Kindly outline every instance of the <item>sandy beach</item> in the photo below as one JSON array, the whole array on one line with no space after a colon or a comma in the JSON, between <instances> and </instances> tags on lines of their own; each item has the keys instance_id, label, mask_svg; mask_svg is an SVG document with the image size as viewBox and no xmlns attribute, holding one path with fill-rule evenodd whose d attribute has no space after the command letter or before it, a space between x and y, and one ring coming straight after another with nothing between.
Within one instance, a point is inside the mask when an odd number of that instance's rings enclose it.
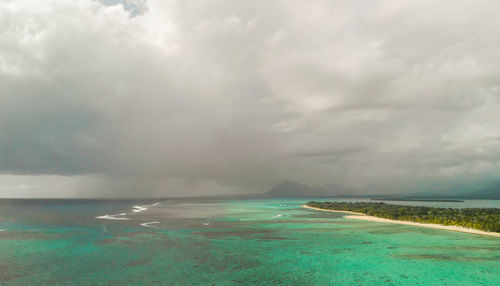
<instances>
[{"instance_id":1,"label":"sandy beach","mask_svg":"<svg viewBox=\"0 0 500 286\"><path fill-rule=\"evenodd\" d=\"M303 205L304 208L307 208L322 211L342 213L348 213L353 215L348 215L344 216L345 218L362 220L387 223L406 225L414 226L431 228L445 230L455 231L473 234L491 236L496 237L500 237L500 233L483 231L479 230L473 229L457 226L450 226L435 224L425 223L421 223L408 221L394 220L365 215L365 214L356 212L335 210L323 209L312 207L306 206L308 205Z\"/></svg>"},{"instance_id":2,"label":"sandy beach","mask_svg":"<svg viewBox=\"0 0 500 286\"><path fill-rule=\"evenodd\" d=\"M357 215L362 216L366 216L365 214L356 212L348 211L341 211L337 210L323 209L314 207L306 206L308 205L303 205L304 208L312 209L322 211L332 212L341 213L348 213Z\"/></svg>"}]
</instances>

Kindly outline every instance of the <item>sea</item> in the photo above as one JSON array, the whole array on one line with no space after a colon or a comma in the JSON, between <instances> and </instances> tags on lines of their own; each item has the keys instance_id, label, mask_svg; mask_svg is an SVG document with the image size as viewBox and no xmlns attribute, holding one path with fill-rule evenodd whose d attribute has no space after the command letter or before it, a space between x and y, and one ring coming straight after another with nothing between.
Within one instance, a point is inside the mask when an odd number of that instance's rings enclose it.
<instances>
[{"instance_id":1,"label":"sea","mask_svg":"<svg viewBox=\"0 0 500 286\"><path fill-rule=\"evenodd\" d=\"M0 200L0 285L454 285L500 285L500 238L449 231L344 218L343 214L310 210L301 206L312 199L225 200L214 199L124 200ZM488 200L467 200L463 202L387 202L393 204L425 205L443 207L500 207L500 201ZM328 201L369 201L361 198L332 198Z\"/></svg>"}]
</instances>

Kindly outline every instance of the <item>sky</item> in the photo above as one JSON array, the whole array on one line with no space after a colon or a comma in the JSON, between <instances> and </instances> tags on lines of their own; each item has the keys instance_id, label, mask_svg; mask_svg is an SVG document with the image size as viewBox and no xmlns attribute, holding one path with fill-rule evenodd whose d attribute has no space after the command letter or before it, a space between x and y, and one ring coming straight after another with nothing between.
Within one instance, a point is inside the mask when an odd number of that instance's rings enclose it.
<instances>
[{"instance_id":1,"label":"sky","mask_svg":"<svg viewBox=\"0 0 500 286\"><path fill-rule=\"evenodd\" d=\"M131 197L261 193L285 179L316 186L334 183L351 187L362 193L405 193L429 191L439 194L480 185L498 178L500 163L500 40L499 0L385 1L341 1L125 0L1 0L0 5L0 197Z\"/></svg>"}]
</instances>

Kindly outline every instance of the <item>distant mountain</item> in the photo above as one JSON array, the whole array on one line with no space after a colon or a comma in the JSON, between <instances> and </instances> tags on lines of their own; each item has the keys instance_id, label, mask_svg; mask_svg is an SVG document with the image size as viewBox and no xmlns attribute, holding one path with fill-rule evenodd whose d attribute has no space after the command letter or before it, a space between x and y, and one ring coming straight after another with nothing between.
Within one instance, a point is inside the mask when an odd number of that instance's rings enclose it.
<instances>
[{"instance_id":1,"label":"distant mountain","mask_svg":"<svg viewBox=\"0 0 500 286\"><path fill-rule=\"evenodd\" d=\"M500 180L489 184L484 184L478 190L477 186L474 191L464 192L463 190L470 186L461 187L458 191L456 186L448 188L445 191L441 190L438 195L432 191L409 194L364 195L376 199L389 199L396 200L400 199L407 200L437 199L441 200L456 199L496 199L500 200ZM286 180L273 187L264 194L264 197L273 198L314 197L352 196L353 197L360 196L359 191L337 184L331 184L321 187L314 187L288 180Z\"/></svg>"},{"instance_id":2,"label":"distant mountain","mask_svg":"<svg viewBox=\"0 0 500 286\"><path fill-rule=\"evenodd\" d=\"M295 197L323 197L343 195L347 195L352 194L353 190L349 188L336 184L330 184L324 187L312 187L299 183L288 180L286 180L268 190L265 194L266 197L276 198Z\"/></svg>"}]
</instances>

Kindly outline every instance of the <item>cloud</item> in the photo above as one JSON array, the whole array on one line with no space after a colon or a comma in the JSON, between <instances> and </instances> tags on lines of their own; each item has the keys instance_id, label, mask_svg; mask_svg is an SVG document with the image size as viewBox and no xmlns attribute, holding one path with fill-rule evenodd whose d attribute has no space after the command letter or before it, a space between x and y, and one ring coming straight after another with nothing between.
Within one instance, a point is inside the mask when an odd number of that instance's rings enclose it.
<instances>
[{"instance_id":1,"label":"cloud","mask_svg":"<svg viewBox=\"0 0 500 286\"><path fill-rule=\"evenodd\" d=\"M498 173L500 120L497 115L500 104L498 75L500 71L499 41L494 36L500 29L495 12L496 1L461 3L446 1L438 5L430 1L319 1L307 2L273 1L260 6L253 1L89 1L61 1L7 0L0 3L0 173L29 176L83 176L101 182L91 185L105 195L167 195L227 192L259 192L286 178L317 185L335 182L363 189L409 191L449 181L471 181L492 178ZM76 193L96 193L75 186Z\"/></svg>"}]
</instances>

